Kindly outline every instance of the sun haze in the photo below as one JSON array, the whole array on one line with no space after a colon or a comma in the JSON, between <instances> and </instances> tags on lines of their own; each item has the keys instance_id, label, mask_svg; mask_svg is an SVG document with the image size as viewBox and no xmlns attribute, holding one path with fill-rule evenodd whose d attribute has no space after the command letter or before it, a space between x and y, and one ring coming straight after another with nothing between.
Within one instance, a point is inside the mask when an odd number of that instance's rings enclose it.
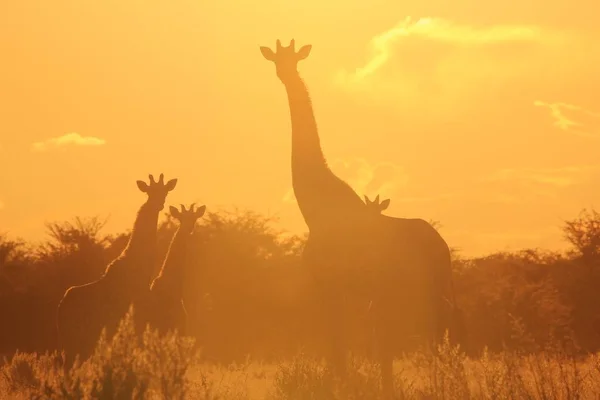
<instances>
[{"instance_id":1,"label":"sun haze","mask_svg":"<svg viewBox=\"0 0 600 400\"><path fill-rule=\"evenodd\" d=\"M177 189L168 200L172 204L200 202L210 209L237 206L279 216L283 227L298 233L307 230L291 194L289 113L285 93L272 65L263 59L258 48L294 38L298 45L313 44L311 55L299 67L312 95L325 154L332 168L360 194L392 199L387 215L439 220L447 242L469 256L506 248L563 246L559 226L583 207L593 207L600 192L600 104L598 71L600 30L594 17L600 14L598 2L567 0L483 2L473 0L400 2L383 0L334 2L240 1L116 1L93 2L24 0L3 3L0 14L1 71L0 122L0 226L11 235L40 240L44 221L94 215L111 216L107 230L116 231L129 227L142 198L134 183L152 173L180 179Z\"/></svg>"}]
</instances>

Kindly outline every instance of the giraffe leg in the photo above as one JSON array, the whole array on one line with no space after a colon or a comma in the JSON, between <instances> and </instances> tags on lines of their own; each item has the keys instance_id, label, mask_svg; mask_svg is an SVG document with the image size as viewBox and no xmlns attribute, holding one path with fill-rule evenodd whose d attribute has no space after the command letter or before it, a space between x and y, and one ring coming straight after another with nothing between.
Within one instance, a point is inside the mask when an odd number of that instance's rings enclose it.
<instances>
[{"instance_id":1,"label":"giraffe leg","mask_svg":"<svg viewBox=\"0 0 600 400\"><path fill-rule=\"evenodd\" d=\"M179 333L183 336L188 334L188 313L184 302L181 298L179 310L180 312L180 316L178 326L179 324Z\"/></svg>"},{"instance_id":2,"label":"giraffe leg","mask_svg":"<svg viewBox=\"0 0 600 400\"><path fill-rule=\"evenodd\" d=\"M392 399L394 391L393 388L393 357L390 355L384 355L381 360L381 367L382 391L384 399Z\"/></svg>"},{"instance_id":3,"label":"giraffe leg","mask_svg":"<svg viewBox=\"0 0 600 400\"><path fill-rule=\"evenodd\" d=\"M435 342L439 343L443 342L446 332L448 333L450 342L454 344L455 332L455 318L453 306L445 296L438 296L436 306L435 306L432 314L434 317L432 320L432 329L434 333L433 337Z\"/></svg>"},{"instance_id":4,"label":"giraffe leg","mask_svg":"<svg viewBox=\"0 0 600 400\"><path fill-rule=\"evenodd\" d=\"M393 397L394 380L393 375L393 358L394 358L392 338L388 329L384 326L380 326L379 329L377 345L381 372L381 384L383 396L384 399L392 399Z\"/></svg>"},{"instance_id":5,"label":"giraffe leg","mask_svg":"<svg viewBox=\"0 0 600 400\"><path fill-rule=\"evenodd\" d=\"M343 379L345 378L347 371L346 369L345 344L344 336L342 326L344 325L338 309L336 313L335 307L329 311L328 326L330 344L330 351L329 358L330 366L337 377Z\"/></svg>"},{"instance_id":6,"label":"giraffe leg","mask_svg":"<svg viewBox=\"0 0 600 400\"><path fill-rule=\"evenodd\" d=\"M333 361L335 368L337 374L340 379L345 379L347 374L346 355L345 347L342 336L339 332L334 333L333 354Z\"/></svg>"},{"instance_id":7,"label":"giraffe leg","mask_svg":"<svg viewBox=\"0 0 600 400\"><path fill-rule=\"evenodd\" d=\"M324 337L326 340L326 361L328 367L336 379L343 379L346 374L346 368L342 324L343 320L339 302L335 295L329 290L322 290L321 295L322 302L321 307L321 315L323 319Z\"/></svg>"}]
</instances>

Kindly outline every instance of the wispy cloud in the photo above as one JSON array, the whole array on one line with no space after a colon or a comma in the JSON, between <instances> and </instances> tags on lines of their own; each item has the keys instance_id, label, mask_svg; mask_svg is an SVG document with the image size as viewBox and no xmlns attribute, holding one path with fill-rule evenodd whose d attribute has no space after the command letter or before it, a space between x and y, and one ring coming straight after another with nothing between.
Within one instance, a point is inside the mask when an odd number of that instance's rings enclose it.
<instances>
[{"instance_id":1,"label":"wispy cloud","mask_svg":"<svg viewBox=\"0 0 600 400\"><path fill-rule=\"evenodd\" d=\"M560 192L595 179L600 175L600 165L576 165L553 168L501 168L467 182L458 183L454 188L442 190L435 182L428 182L423 189L423 183L410 182L402 167L388 163L370 164L364 159L357 158L352 160L337 160L332 163L332 170L352 187L361 197L365 194L370 197L379 195L384 198L391 198L394 204L419 205L430 207L434 204L448 204L449 202L502 203L520 204L538 200L542 198L555 198ZM286 203L296 203L293 191L290 187L282 199Z\"/></svg>"},{"instance_id":2,"label":"wispy cloud","mask_svg":"<svg viewBox=\"0 0 600 400\"><path fill-rule=\"evenodd\" d=\"M501 168L478 181L478 197L485 198L491 201L499 203L512 204L534 202L538 202L542 199L557 199L575 188L597 179L600 172L600 165L575 165L557 168Z\"/></svg>"},{"instance_id":3,"label":"wispy cloud","mask_svg":"<svg viewBox=\"0 0 600 400\"><path fill-rule=\"evenodd\" d=\"M459 198L464 196L464 193L459 191L455 191L451 192L445 192L437 194L416 196L399 196L395 199L395 203L418 203L422 204L427 203L432 203L450 200Z\"/></svg>"},{"instance_id":4,"label":"wispy cloud","mask_svg":"<svg viewBox=\"0 0 600 400\"><path fill-rule=\"evenodd\" d=\"M550 103L537 100L533 104L538 107L543 107L549 109L551 115L554 120L554 125L563 131L567 131L580 136L597 138L599 134L598 130L600 127L600 114L586 109L582 107L575 105L560 102ZM588 119L587 123L582 122L583 119Z\"/></svg>"},{"instance_id":5,"label":"wispy cloud","mask_svg":"<svg viewBox=\"0 0 600 400\"><path fill-rule=\"evenodd\" d=\"M487 255L491 252L510 251L520 250L526 248L555 248L557 244L557 238L561 238L561 232L557 226L551 225L552 226L542 227L535 229L510 229L494 230L494 228L488 229L478 229L477 231L461 229L447 229L445 233L448 240L454 243L470 243L469 249L471 254L483 256ZM490 243L494 243L496 247L490 247Z\"/></svg>"},{"instance_id":6,"label":"wispy cloud","mask_svg":"<svg viewBox=\"0 0 600 400\"><path fill-rule=\"evenodd\" d=\"M585 165L581 166L570 166L558 168L508 168L498 169L488 177L489 180L494 181L519 180L560 187L570 186L580 182L582 177L590 173L595 172L600 170L600 166L590 165Z\"/></svg>"},{"instance_id":7,"label":"wispy cloud","mask_svg":"<svg viewBox=\"0 0 600 400\"><path fill-rule=\"evenodd\" d=\"M69 133L62 136L38 142L33 143L32 148L33 151L44 151L69 146L101 146L107 143L105 140L100 138L90 136L84 137L77 133Z\"/></svg>"},{"instance_id":8,"label":"wispy cloud","mask_svg":"<svg viewBox=\"0 0 600 400\"><path fill-rule=\"evenodd\" d=\"M470 93L482 91L482 82L485 82L486 93L501 82L533 74L546 64L556 56L558 50L563 53L564 44L572 41L570 37L560 32L550 31L534 25L502 25L472 26L460 24L441 18L430 17L415 19L407 17L394 27L372 38L369 44L369 57L363 65L354 69L344 68L336 72L335 81L343 90L365 92L385 97L390 96L409 105L423 101L415 107L428 106L434 108L450 104L454 109L461 98L474 96Z\"/></svg>"},{"instance_id":9,"label":"wispy cloud","mask_svg":"<svg viewBox=\"0 0 600 400\"><path fill-rule=\"evenodd\" d=\"M345 160L337 159L331 163L331 168L338 176L349 184L357 193L360 196L366 195L372 197L379 195L385 198L393 197L396 188L407 185L408 177L402 168L391 163L381 163L371 164L367 160L360 158L356 158L351 160ZM292 188L289 188L282 200L287 203L296 203Z\"/></svg>"},{"instance_id":10,"label":"wispy cloud","mask_svg":"<svg viewBox=\"0 0 600 400\"><path fill-rule=\"evenodd\" d=\"M345 160L337 159L331 165L332 170L345 180L361 195L375 196L378 194L381 196L392 196L394 191L399 187L404 186L408 183L408 177L402 167L394 164L385 162L372 164L366 160L361 158L357 158L350 160Z\"/></svg>"},{"instance_id":11,"label":"wispy cloud","mask_svg":"<svg viewBox=\"0 0 600 400\"><path fill-rule=\"evenodd\" d=\"M358 68L353 76L357 79L361 79L376 72L380 68L396 53L394 47L402 40L413 37L425 38L430 40L457 45L463 47L474 47L507 42L534 42L541 41L544 37L539 27L533 26L507 26L501 25L482 28L477 28L455 24L450 21L439 18L420 18L415 21L409 16L391 29L375 37L371 41L373 56L364 67Z\"/></svg>"},{"instance_id":12,"label":"wispy cloud","mask_svg":"<svg viewBox=\"0 0 600 400\"><path fill-rule=\"evenodd\" d=\"M424 184L427 188L416 195L414 187L406 186L406 192L393 201L397 203L411 203L437 207L443 204L473 204L490 203L521 204L538 201L542 198L554 198L563 191L567 191L578 185L586 184L600 177L600 165L573 165L564 167L550 168L499 168L492 172L459 182L450 190L441 191L436 182L428 181Z\"/></svg>"}]
</instances>

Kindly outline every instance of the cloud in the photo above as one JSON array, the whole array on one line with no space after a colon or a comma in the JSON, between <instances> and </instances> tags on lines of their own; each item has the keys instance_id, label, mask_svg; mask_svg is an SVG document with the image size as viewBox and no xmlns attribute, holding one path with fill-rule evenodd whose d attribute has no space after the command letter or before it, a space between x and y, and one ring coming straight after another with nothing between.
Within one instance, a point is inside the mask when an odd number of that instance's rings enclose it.
<instances>
[{"instance_id":1,"label":"cloud","mask_svg":"<svg viewBox=\"0 0 600 400\"><path fill-rule=\"evenodd\" d=\"M586 109L579 106L560 102L554 103L549 103L537 100L533 104L538 107L543 107L549 109L551 115L554 120L554 125L561 130L570 132L577 135L587 137L598 137L598 129L600 126L600 114Z\"/></svg>"},{"instance_id":2,"label":"cloud","mask_svg":"<svg viewBox=\"0 0 600 400\"><path fill-rule=\"evenodd\" d=\"M508 168L498 169L488 177L488 180L495 181L505 181L509 180L513 181L518 180L530 183L535 183L548 185L558 187L564 187L571 186L580 182L582 177L588 174L600 170L599 166L589 165L585 166L571 166L556 168L522 168L518 169L512 168Z\"/></svg>"},{"instance_id":3,"label":"cloud","mask_svg":"<svg viewBox=\"0 0 600 400\"><path fill-rule=\"evenodd\" d=\"M478 205L493 203L500 204L525 204L558 199L561 194L590 183L600 178L600 165L574 165L565 167L549 168L500 168L476 177L456 180L451 190L441 190L438 182L427 180L420 183L421 189L410 185L405 187L402 195L395 199L395 203L403 203L407 206L439 207L443 204Z\"/></svg>"},{"instance_id":4,"label":"cloud","mask_svg":"<svg viewBox=\"0 0 600 400\"><path fill-rule=\"evenodd\" d=\"M33 143L32 148L33 151L45 151L53 149L60 148L67 146L101 146L106 144L106 140L90 136L84 137L77 133L69 133L62 136L38 142Z\"/></svg>"},{"instance_id":5,"label":"cloud","mask_svg":"<svg viewBox=\"0 0 600 400\"><path fill-rule=\"evenodd\" d=\"M419 218L440 220L444 228L444 236L452 246L459 246L471 254L480 254L498 250L501 245L513 248L542 246L552 248L564 245L560 230L563 219L572 217L582 206L582 202L593 200L588 188L600 182L600 165L582 163L556 167L548 166L520 168L510 167L482 171L475 176L458 175L447 179L452 183L442 190L439 186L439 177L420 180L419 174L412 177L411 184L404 188L397 200L391 199L396 209L390 215L411 218Z\"/></svg>"},{"instance_id":6,"label":"cloud","mask_svg":"<svg viewBox=\"0 0 600 400\"><path fill-rule=\"evenodd\" d=\"M370 92L384 97L391 96L397 101L403 100L410 105L420 101L432 108L444 104L455 104L458 98L472 97L472 91L488 93L494 87L502 88L503 82L528 74L538 73L539 68L562 64L548 61L558 56L556 50L572 39L565 34L547 30L535 25L505 25L473 26L463 25L441 18L426 17L414 20L407 17L395 26L371 39L369 46L370 56L363 65L352 70L345 68L337 71L334 79L337 85L347 91Z\"/></svg>"},{"instance_id":7,"label":"cloud","mask_svg":"<svg viewBox=\"0 0 600 400\"><path fill-rule=\"evenodd\" d=\"M412 209L438 207L443 204L457 203L462 204L522 204L557 198L562 192L595 179L600 175L600 165L576 165L553 168L499 168L490 173L455 184L451 189L440 187L439 182L429 181L412 182L401 167L390 163L371 164L363 159L357 158L352 160L335 160L331 166L332 170L355 190L359 196L367 195L372 198L378 195L382 198L390 198L394 204L403 204L402 208ZM293 191L290 187L283 197L284 203L296 204Z\"/></svg>"},{"instance_id":8,"label":"cloud","mask_svg":"<svg viewBox=\"0 0 600 400\"><path fill-rule=\"evenodd\" d=\"M355 79L362 79L373 74L379 69L393 56L395 51L394 47L398 42L413 37L418 37L440 42L456 45L462 47L475 47L506 42L517 42L521 41L532 42L537 42L544 39L540 28L533 26L495 26L477 29L473 27L456 25L449 21L439 18L421 18L413 22L412 18L409 16L391 29L373 38L371 44L374 54L364 67L358 68L354 74Z\"/></svg>"},{"instance_id":9,"label":"cloud","mask_svg":"<svg viewBox=\"0 0 600 400\"><path fill-rule=\"evenodd\" d=\"M379 195L383 198L391 198L398 187L405 186L408 181L408 177L402 168L391 163L382 163L370 164L367 160L360 158L356 158L351 160L345 160L337 159L329 164L332 171L351 186L361 198L366 195L372 198ZM287 203L296 203L292 188L289 188L282 200Z\"/></svg>"},{"instance_id":10,"label":"cloud","mask_svg":"<svg viewBox=\"0 0 600 400\"><path fill-rule=\"evenodd\" d=\"M390 198L393 209L385 213L390 216L440 221L443 227L443 236L451 246L461 248L469 254L485 254L506 246L512 248L533 247L556 248L564 245L560 229L563 220L572 216L582 207L582 202L591 201L595 198L589 191L589 187L595 187L600 180L600 164L567 164L563 166L546 165L527 167L514 167L509 165L500 168L479 170L474 167L471 174L459 173L449 174L442 180L438 174L411 168L409 178L401 167L393 166L394 175L380 174L383 184L372 178L378 164L365 162L360 159L348 161L337 160L333 165L334 171L352 185L359 195L366 194L371 197L380 194L384 198ZM287 203L296 203L291 188L286 197ZM294 207L285 207L290 211Z\"/></svg>"},{"instance_id":11,"label":"cloud","mask_svg":"<svg viewBox=\"0 0 600 400\"><path fill-rule=\"evenodd\" d=\"M526 229L510 229L494 230L493 226L486 230L482 228L476 232L470 230L458 229L446 230L445 236L454 243L469 243L469 248L464 248L469 254L474 255L481 256L496 252L507 251L514 251L529 248L544 248L561 249L565 247L565 243L557 240L562 238L560 230L558 226L551 225L545 227ZM462 246L458 246L460 250L463 250ZM490 243L495 244L490 247Z\"/></svg>"},{"instance_id":12,"label":"cloud","mask_svg":"<svg viewBox=\"0 0 600 400\"><path fill-rule=\"evenodd\" d=\"M471 200L478 199L487 203L491 202L495 203L512 204L538 203L542 201L549 201L553 203L570 192L597 179L600 172L600 165L575 165L570 166L551 168L504 168L498 169L477 181L473 186ZM465 197L469 195L467 191Z\"/></svg>"},{"instance_id":13,"label":"cloud","mask_svg":"<svg viewBox=\"0 0 600 400\"><path fill-rule=\"evenodd\" d=\"M464 195L463 193L456 191L452 192L446 192L438 194L427 195L415 196L399 196L395 201L395 203L430 203L449 200L455 199L459 198Z\"/></svg>"}]
</instances>

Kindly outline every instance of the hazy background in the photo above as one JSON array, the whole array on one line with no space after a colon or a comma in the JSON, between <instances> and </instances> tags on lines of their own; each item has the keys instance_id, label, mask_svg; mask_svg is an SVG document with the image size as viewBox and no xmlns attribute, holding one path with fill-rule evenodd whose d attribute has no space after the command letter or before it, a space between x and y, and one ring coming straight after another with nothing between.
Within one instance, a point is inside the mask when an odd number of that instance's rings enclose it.
<instances>
[{"instance_id":1,"label":"hazy background","mask_svg":"<svg viewBox=\"0 0 600 400\"><path fill-rule=\"evenodd\" d=\"M34 1L20 0L0 4L0 228L10 234L36 240L44 234L43 222L92 215L111 216L107 231L120 231L130 226L143 197L133 182L164 171L166 178L179 177L178 187L168 198L170 204L199 201L212 210L237 206L280 216L282 226L296 233L307 230L290 195L290 130L286 96L272 65L263 59L257 47L295 38L298 45L313 44L313 52L299 67L313 97L324 150L333 169L360 193L392 198L389 215L440 220L447 242L469 256L507 248L538 246L557 249L563 243L559 226L583 207L593 207L599 194L600 84L597 72L600 4L594 1L553 0L486 2L472 0L442 1L323 1L223 0L218 2L184 1Z\"/></svg>"}]
</instances>

